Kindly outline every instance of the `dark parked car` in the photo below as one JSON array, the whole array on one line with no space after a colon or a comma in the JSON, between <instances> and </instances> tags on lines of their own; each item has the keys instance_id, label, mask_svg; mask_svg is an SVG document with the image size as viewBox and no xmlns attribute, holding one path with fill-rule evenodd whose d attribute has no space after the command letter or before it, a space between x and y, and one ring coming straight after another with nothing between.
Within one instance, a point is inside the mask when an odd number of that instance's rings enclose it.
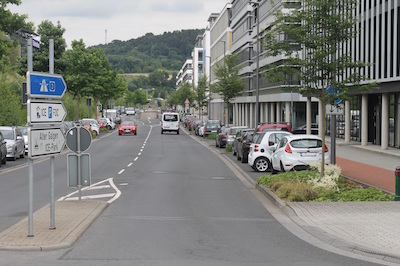
<instances>
[{"instance_id":1,"label":"dark parked car","mask_svg":"<svg viewBox=\"0 0 400 266\"><path fill-rule=\"evenodd\" d=\"M208 120L205 125L204 132L204 138L205 138L209 135L215 133L217 134L220 130L221 128L220 121L218 120Z\"/></svg>"},{"instance_id":2,"label":"dark parked car","mask_svg":"<svg viewBox=\"0 0 400 266\"><path fill-rule=\"evenodd\" d=\"M228 131L230 127L228 126L222 126L218 134L216 136L216 147L223 148L226 146L227 134Z\"/></svg>"},{"instance_id":3,"label":"dark parked car","mask_svg":"<svg viewBox=\"0 0 400 266\"><path fill-rule=\"evenodd\" d=\"M292 133L295 134L306 134L306 126L308 125L304 124L306 125L302 125L302 126L292 130ZM318 124L316 123L311 123L311 134L316 135L318 135Z\"/></svg>"},{"instance_id":4,"label":"dark parked car","mask_svg":"<svg viewBox=\"0 0 400 266\"><path fill-rule=\"evenodd\" d=\"M237 155L237 159L241 161L243 163L247 163L248 161L248 156L250 148L250 146L253 140L254 130L255 129L251 129L251 130L246 131L244 135L242 136L241 140L238 144Z\"/></svg>"},{"instance_id":5,"label":"dark parked car","mask_svg":"<svg viewBox=\"0 0 400 266\"><path fill-rule=\"evenodd\" d=\"M6 142L1 132L0 133L0 168L2 164L6 164L7 158L6 160L7 151Z\"/></svg>"},{"instance_id":6,"label":"dark parked car","mask_svg":"<svg viewBox=\"0 0 400 266\"><path fill-rule=\"evenodd\" d=\"M238 149L239 143L241 140L246 131L250 130L254 130L246 127L238 127L234 130L235 134L233 138L232 145L232 149L233 155L237 155L237 151Z\"/></svg>"}]
</instances>

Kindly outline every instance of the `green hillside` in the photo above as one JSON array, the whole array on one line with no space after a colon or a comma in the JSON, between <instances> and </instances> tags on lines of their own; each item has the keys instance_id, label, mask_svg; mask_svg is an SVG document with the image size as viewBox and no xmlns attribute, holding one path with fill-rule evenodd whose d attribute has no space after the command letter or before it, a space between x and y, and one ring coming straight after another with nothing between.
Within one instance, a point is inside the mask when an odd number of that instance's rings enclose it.
<instances>
[{"instance_id":1,"label":"green hillside","mask_svg":"<svg viewBox=\"0 0 400 266\"><path fill-rule=\"evenodd\" d=\"M186 59L190 57L196 41L197 36L204 33L204 29L196 29L194 30L185 30L170 32L166 32L161 35L156 35L149 33L139 38L126 41L122 41L116 40L109 44L94 46L104 50L109 60L112 69L117 69L119 73L151 73L157 70L162 70L171 73L178 72Z\"/></svg>"}]
</instances>

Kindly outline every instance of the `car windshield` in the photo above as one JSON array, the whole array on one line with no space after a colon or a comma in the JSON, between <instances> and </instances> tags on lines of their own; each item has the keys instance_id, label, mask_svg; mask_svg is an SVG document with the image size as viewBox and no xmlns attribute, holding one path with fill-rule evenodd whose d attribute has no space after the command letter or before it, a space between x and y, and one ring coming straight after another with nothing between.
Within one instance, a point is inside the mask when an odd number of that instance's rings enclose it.
<instances>
[{"instance_id":1,"label":"car windshield","mask_svg":"<svg viewBox=\"0 0 400 266\"><path fill-rule=\"evenodd\" d=\"M1 132L3 135L4 139L14 139L14 135L13 130L1 130Z\"/></svg>"},{"instance_id":2,"label":"car windshield","mask_svg":"<svg viewBox=\"0 0 400 266\"><path fill-rule=\"evenodd\" d=\"M290 145L294 148L321 148L322 146L322 141L317 139L299 139L297 140L292 140L290 143Z\"/></svg>"},{"instance_id":3,"label":"car windshield","mask_svg":"<svg viewBox=\"0 0 400 266\"><path fill-rule=\"evenodd\" d=\"M258 133L253 136L253 142L257 144L260 144L265 134L265 132L261 132L263 133Z\"/></svg>"},{"instance_id":4,"label":"car windshield","mask_svg":"<svg viewBox=\"0 0 400 266\"><path fill-rule=\"evenodd\" d=\"M121 123L121 126L134 126L134 122L130 121L125 121Z\"/></svg>"},{"instance_id":5,"label":"car windshield","mask_svg":"<svg viewBox=\"0 0 400 266\"><path fill-rule=\"evenodd\" d=\"M90 125L90 122L86 120L82 120L81 123L86 126Z\"/></svg>"},{"instance_id":6,"label":"car windshield","mask_svg":"<svg viewBox=\"0 0 400 266\"><path fill-rule=\"evenodd\" d=\"M24 127L22 127L20 128L23 135L26 136L28 135L28 128Z\"/></svg>"},{"instance_id":7,"label":"car windshield","mask_svg":"<svg viewBox=\"0 0 400 266\"><path fill-rule=\"evenodd\" d=\"M177 122L178 120L178 115L174 114L164 114L164 121L171 122Z\"/></svg>"}]
</instances>

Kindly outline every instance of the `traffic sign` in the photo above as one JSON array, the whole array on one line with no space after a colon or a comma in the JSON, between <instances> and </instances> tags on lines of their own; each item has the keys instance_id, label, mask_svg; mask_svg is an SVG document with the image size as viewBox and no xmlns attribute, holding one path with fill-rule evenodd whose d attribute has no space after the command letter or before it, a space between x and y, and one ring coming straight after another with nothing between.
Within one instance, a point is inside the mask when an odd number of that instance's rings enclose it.
<instances>
[{"instance_id":1,"label":"traffic sign","mask_svg":"<svg viewBox=\"0 0 400 266\"><path fill-rule=\"evenodd\" d=\"M66 136L66 141L67 147L71 150L75 152L83 152L87 150L90 146L92 138L90 133L86 128L82 127L78 126L80 127L74 127L67 131ZM78 147L78 134L79 136L79 143L80 145Z\"/></svg>"},{"instance_id":2,"label":"traffic sign","mask_svg":"<svg viewBox=\"0 0 400 266\"><path fill-rule=\"evenodd\" d=\"M52 155L60 153L64 148L65 142L65 138L60 128L34 128L28 127L28 144L29 142L28 156L31 158L40 157L48 155Z\"/></svg>"},{"instance_id":3,"label":"traffic sign","mask_svg":"<svg viewBox=\"0 0 400 266\"><path fill-rule=\"evenodd\" d=\"M28 71L26 76L27 78L27 95L33 98L62 98L67 88L65 81L61 75Z\"/></svg>"},{"instance_id":4,"label":"traffic sign","mask_svg":"<svg viewBox=\"0 0 400 266\"><path fill-rule=\"evenodd\" d=\"M33 123L62 123L66 116L66 109L61 101L47 101L43 100L39 101L33 100L28 100L31 102L28 105L30 109L30 116L28 112L28 122Z\"/></svg>"}]
</instances>

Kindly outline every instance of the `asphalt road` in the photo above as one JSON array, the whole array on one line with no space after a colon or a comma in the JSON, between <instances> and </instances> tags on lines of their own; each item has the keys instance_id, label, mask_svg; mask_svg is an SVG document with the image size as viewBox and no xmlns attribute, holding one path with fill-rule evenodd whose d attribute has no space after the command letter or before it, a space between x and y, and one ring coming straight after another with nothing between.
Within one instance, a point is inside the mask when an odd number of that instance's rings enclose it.
<instances>
[{"instance_id":1,"label":"asphalt road","mask_svg":"<svg viewBox=\"0 0 400 266\"><path fill-rule=\"evenodd\" d=\"M213 152L187 134L161 133L158 120L138 121L138 134L134 136L120 136L114 132L94 142L88 151L91 156L93 184L112 178L121 193L75 244L71 249L47 252L0 252L0 265L214 265L375 265L368 262L346 257L323 250L308 243L295 236L277 221L274 217L237 177L234 171L223 162L218 154ZM28 200L27 168L22 164L21 169L0 172L0 231L27 216ZM49 178L48 159L34 165L35 210L49 202ZM66 154L56 157L56 198L71 194L74 190L66 187ZM100 200L108 200L106 188L99 187L90 193L98 195ZM237 163L252 176L260 175L246 165Z\"/></svg>"}]
</instances>

